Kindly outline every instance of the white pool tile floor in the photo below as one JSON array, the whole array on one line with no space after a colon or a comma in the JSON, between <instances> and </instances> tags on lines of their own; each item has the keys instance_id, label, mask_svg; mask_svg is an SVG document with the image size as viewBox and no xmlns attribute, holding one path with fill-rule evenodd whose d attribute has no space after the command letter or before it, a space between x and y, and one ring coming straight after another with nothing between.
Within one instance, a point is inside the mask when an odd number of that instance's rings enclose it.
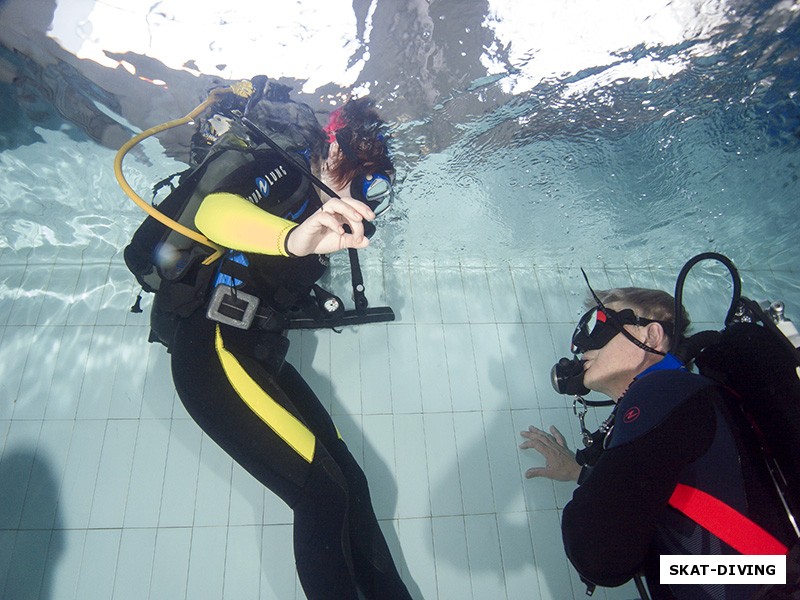
<instances>
[{"instance_id":1,"label":"white pool tile floor","mask_svg":"<svg viewBox=\"0 0 800 600\"><path fill-rule=\"evenodd\" d=\"M293 570L291 512L208 439L185 412L171 382L168 356L161 347L147 343L147 315L128 312L138 290L119 259L79 263L65 259L37 262L4 254L0 270L0 596L7 600L292 600L305 598ZM366 264L364 269L371 305L390 304L398 314L396 322L361 326L336 333L328 330L292 332L289 357L320 396L369 479L376 510L403 577L417 600L564 600L584 598L584 588L567 561L560 542L559 513L571 496L571 484L523 478L525 469L543 462L530 451L518 450L519 432L530 424L559 427L576 447L579 426L568 401L549 386L549 367L568 350L569 337L580 311L585 287L578 268ZM758 300L785 300L789 313L800 319L800 288L796 272L743 271L745 293ZM687 284L686 302L696 322L718 328L727 308L726 283L707 276ZM633 269L622 266L589 270L594 287L662 284L672 291L667 268ZM599 589L594 597L620 600L637 597L631 584L617 589ZM606 416L599 409L589 416L594 425Z\"/></svg>"}]
</instances>

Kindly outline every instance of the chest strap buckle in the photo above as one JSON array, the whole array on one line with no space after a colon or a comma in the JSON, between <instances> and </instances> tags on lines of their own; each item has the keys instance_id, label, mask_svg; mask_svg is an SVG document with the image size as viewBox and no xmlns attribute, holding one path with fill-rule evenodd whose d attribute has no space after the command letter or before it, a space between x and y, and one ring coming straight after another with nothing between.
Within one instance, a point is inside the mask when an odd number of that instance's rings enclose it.
<instances>
[{"instance_id":1,"label":"chest strap buckle","mask_svg":"<svg viewBox=\"0 0 800 600\"><path fill-rule=\"evenodd\" d=\"M241 329L249 329L253 322L260 302L259 298L226 285L218 285L214 290L209 303L206 315L209 319Z\"/></svg>"}]
</instances>

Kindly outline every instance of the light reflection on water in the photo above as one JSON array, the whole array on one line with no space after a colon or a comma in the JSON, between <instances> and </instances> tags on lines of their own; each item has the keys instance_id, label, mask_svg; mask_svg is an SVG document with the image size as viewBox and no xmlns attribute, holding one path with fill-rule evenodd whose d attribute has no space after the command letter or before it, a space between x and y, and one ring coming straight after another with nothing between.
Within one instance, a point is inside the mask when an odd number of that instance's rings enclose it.
<instances>
[{"instance_id":1,"label":"light reflection on water","mask_svg":"<svg viewBox=\"0 0 800 600\"><path fill-rule=\"evenodd\" d=\"M786 246L796 228L798 196L796 171L800 114L796 101L798 30L796 2L661 2L592 4L547 2L536 4L497 0L462 7L411 2L392 12L385 2L374 2L341 21L341 36L352 38L350 70L336 70L342 55L318 53L320 63L331 66L328 90L314 92L327 108L337 85L370 87L392 124L399 183L397 204L385 218L372 253L387 262L419 260L442 264L627 265L680 264L692 253L717 249L750 266L794 267L799 256ZM73 125L36 129L43 141L0 153L3 222L0 226L0 246L30 259L31 251L75 249L84 257L109 257L121 247L142 216L117 188L111 169L114 151L81 137ZM183 168L172 140L149 141L125 160L130 183L145 196L152 183ZM306 51L313 54L313 22L303 35L293 31L289 23L275 42L285 47L292 35L301 35ZM305 90L320 73L301 60L291 63ZM202 52L197 46L152 44L150 56L171 51ZM133 110L120 95L120 122L141 119L141 106ZM159 24L170 14L181 24L179 4L162 3ZM101 48L110 31L95 24L92 43ZM224 13L228 33L242 24L231 17L236 5ZM57 20L61 31L71 23L62 11ZM212 52L223 53L223 37ZM59 27L50 36L59 40Z\"/></svg>"}]
</instances>

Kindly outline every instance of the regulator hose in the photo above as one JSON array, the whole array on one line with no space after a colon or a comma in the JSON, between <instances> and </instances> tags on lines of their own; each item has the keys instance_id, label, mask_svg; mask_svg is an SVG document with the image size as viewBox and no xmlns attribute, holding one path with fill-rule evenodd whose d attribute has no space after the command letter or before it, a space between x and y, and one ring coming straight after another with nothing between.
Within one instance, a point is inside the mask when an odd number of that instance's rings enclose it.
<instances>
[{"instance_id":1,"label":"regulator hose","mask_svg":"<svg viewBox=\"0 0 800 600\"><path fill-rule=\"evenodd\" d=\"M124 192L141 208L152 217L173 230L213 250L212 254L204 260L203 264L210 264L222 256L225 250L200 233L181 224L164 214L137 194L126 180L122 168L122 163L125 156L131 149L145 139L166 130L191 122L200 114L219 100L223 95L231 93L244 98L251 96L254 90L251 82L244 80L234 84L229 87L217 88L211 91L207 99L185 116L150 128L138 134L122 145L115 156L114 165L114 170L117 181Z\"/></svg>"}]
</instances>

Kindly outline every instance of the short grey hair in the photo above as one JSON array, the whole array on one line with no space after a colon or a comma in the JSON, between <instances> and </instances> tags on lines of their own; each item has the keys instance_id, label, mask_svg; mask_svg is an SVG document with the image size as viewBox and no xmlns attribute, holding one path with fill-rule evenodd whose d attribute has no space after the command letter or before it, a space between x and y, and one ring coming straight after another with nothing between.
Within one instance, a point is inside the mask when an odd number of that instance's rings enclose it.
<instances>
[{"instance_id":1,"label":"short grey hair","mask_svg":"<svg viewBox=\"0 0 800 600\"><path fill-rule=\"evenodd\" d=\"M671 323L675 322L675 298L667 292L661 290L633 287L623 287L596 291L598 297L602 303L606 305L614 303L633 310L636 315L649 319ZM689 315L685 308L681 305L682 315L681 330L677 333L683 337L690 324ZM594 297L589 294L586 300L586 307L592 307L596 305ZM673 332L672 328L666 328L665 332L671 339Z\"/></svg>"}]
</instances>

